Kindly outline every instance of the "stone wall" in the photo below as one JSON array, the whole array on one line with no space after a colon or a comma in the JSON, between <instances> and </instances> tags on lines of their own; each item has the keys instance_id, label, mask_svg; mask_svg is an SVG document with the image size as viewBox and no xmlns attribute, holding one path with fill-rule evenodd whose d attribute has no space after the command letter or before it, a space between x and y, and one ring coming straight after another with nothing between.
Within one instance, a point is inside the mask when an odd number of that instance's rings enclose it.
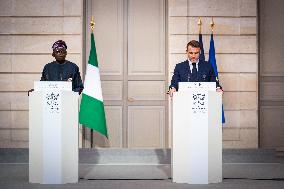
<instances>
[{"instance_id":1,"label":"stone wall","mask_svg":"<svg viewBox=\"0 0 284 189\"><path fill-rule=\"evenodd\" d=\"M169 52L168 57L168 79L170 80L175 64L185 59L185 46L190 39L198 39L198 30L197 21L200 16L203 22L202 30L205 51L207 59L211 31L209 25L213 16L215 24L215 39L216 57L219 70L221 83L225 91L223 99L226 117L226 123L223 130L223 147L228 148L258 148L258 74L257 7L257 0L168 0L168 36L167 47ZM51 53L51 44L58 39L66 40L68 47L68 59L78 64L82 71L82 59L83 23L83 5L81 0L0 0L0 103L0 147L28 147L28 103L27 90L33 88L33 81L39 80L42 69L45 64L53 60Z\"/></svg>"},{"instance_id":2,"label":"stone wall","mask_svg":"<svg viewBox=\"0 0 284 189\"><path fill-rule=\"evenodd\" d=\"M41 72L45 64L53 60L51 47L54 41L61 39L65 40L68 46L68 52L67 59L77 64L82 71L82 15L83 5L81 0L73 0L72 2L67 0L0 0L0 87L0 147L28 147L28 100L27 91L33 87L33 81L40 80Z\"/></svg>"}]
</instances>

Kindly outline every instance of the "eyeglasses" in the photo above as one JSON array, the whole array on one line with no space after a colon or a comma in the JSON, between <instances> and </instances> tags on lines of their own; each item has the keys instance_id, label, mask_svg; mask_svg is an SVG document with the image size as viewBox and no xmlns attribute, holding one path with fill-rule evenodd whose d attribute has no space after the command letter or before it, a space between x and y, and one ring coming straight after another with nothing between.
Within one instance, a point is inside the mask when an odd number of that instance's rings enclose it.
<instances>
[{"instance_id":1,"label":"eyeglasses","mask_svg":"<svg viewBox=\"0 0 284 189\"><path fill-rule=\"evenodd\" d=\"M68 51L64 50L54 50L54 53L59 54L64 54Z\"/></svg>"}]
</instances>

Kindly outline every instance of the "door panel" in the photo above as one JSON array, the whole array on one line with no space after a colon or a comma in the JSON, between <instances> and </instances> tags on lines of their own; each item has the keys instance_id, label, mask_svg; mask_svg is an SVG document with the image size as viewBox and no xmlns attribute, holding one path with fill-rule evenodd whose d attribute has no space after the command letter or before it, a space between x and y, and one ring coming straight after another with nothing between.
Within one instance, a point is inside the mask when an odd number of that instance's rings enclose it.
<instances>
[{"instance_id":1,"label":"door panel","mask_svg":"<svg viewBox=\"0 0 284 189\"><path fill-rule=\"evenodd\" d=\"M109 146L112 147L122 147L122 107L120 106L106 106L105 111L106 109L106 116L108 129L109 135Z\"/></svg>"},{"instance_id":2,"label":"door panel","mask_svg":"<svg viewBox=\"0 0 284 189\"><path fill-rule=\"evenodd\" d=\"M97 51L98 61L99 61L100 71L101 75L122 75L123 65L123 4L123 0L109 0L105 1L101 0L92 0L93 8L93 12L95 23L95 27L94 32Z\"/></svg>"},{"instance_id":3,"label":"door panel","mask_svg":"<svg viewBox=\"0 0 284 189\"><path fill-rule=\"evenodd\" d=\"M123 86L123 82L121 81L102 81L102 88L103 98L105 101L110 100L114 100L121 101L123 98L123 90L122 92Z\"/></svg>"},{"instance_id":4,"label":"door panel","mask_svg":"<svg viewBox=\"0 0 284 189\"><path fill-rule=\"evenodd\" d=\"M148 0L144 1L138 0L89 0L87 4L91 5L92 8L87 15L94 15L95 21L95 38L101 76L108 131L109 131L109 141L105 140L95 132L93 138L93 146L128 148L159 148L164 147L168 140L165 133L167 125L166 120L166 78L165 70L166 66L165 59L165 1L161 0ZM86 143L89 140L87 132ZM88 39L86 43L88 48Z\"/></svg>"},{"instance_id":5,"label":"door panel","mask_svg":"<svg viewBox=\"0 0 284 189\"><path fill-rule=\"evenodd\" d=\"M262 129L266 131L264 132L262 131L260 136L261 138L262 146L260 147L267 148L274 148L283 147L284 141L284 128L283 130L284 121L283 117L284 113L284 107L265 106L261 108L261 116L262 114L261 120L262 126L265 126L265 130L264 128Z\"/></svg>"},{"instance_id":6,"label":"door panel","mask_svg":"<svg viewBox=\"0 0 284 189\"><path fill-rule=\"evenodd\" d=\"M260 61L260 99L259 103L260 107L260 146L264 148L275 148L284 147L284 124L283 120L284 110L284 63L283 65L284 55L283 51L284 45L284 41L283 37L284 29L284 24L279 24L279 20L284 20L284 13L283 11L284 1L278 0L272 1L259 1L260 33L260 51L259 49Z\"/></svg>"},{"instance_id":7,"label":"door panel","mask_svg":"<svg viewBox=\"0 0 284 189\"><path fill-rule=\"evenodd\" d=\"M165 100L165 85L164 81L129 81L128 84L128 97L134 100Z\"/></svg>"},{"instance_id":8,"label":"door panel","mask_svg":"<svg viewBox=\"0 0 284 189\"><path fill-rule=\"evenodd\" d=\"M164 147L164 134L165 108L162 106L130 106L128 110L128 130L129 148L159 148Z\"/></svg>"},{"instance_id":9,"label":"door panel","mask_svg":"<svg viewBox=\"0 0 284 189\"><path fill-rule=\"evenodd\" d=\"M128 65L129 66L128 73L130 75L165 75L165 63L164 59L165 55L164 41L165 43L164 10L164 1L158 0L148 0L144 1L138 0L130 0L128 7L129 11L128 22L128 44L129 48Z\"/></svg>"}]
</instances>

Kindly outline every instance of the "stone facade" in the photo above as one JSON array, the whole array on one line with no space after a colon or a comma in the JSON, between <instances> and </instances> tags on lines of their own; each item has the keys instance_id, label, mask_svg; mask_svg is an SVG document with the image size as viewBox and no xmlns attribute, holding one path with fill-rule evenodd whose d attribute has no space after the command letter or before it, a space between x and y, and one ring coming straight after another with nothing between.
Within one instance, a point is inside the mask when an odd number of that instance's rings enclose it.
<instances>
[{"instance_id":1,"label":"stone facade","mask_svg":"<svg viewBox=\"0 0 284 189\"><path fill-rule=\"evenodd\" d=\"M33 82L40 79L42 69L45 64L53 60L51 47L54 41L61 39L65 40L68 46L68 52L67 59L77 64L82 71L82 15L83 5L81 0L76 0L71 3L67 0L0 0L0 70L0 147L28 147L28 100L27 91L33 87Z\"/></svg>"},{"instance_id":2,"label":"stone facade","mask_svg":"<svg viewBox=\"0 0 284 189\"><path fill-rule=\"evenodd\" d=\"M168 56L168 81L170 81L175 64L185 59L185 46L190 39L198 39L198 30L197 21L200 16L203 23L202 29L204 46L207 59L211 31L209 25L213 16L215 24L214 34L217 62L219 70L221 83L225 91L223 99L226 117L226 123L223 130L223 147L228 148L258 148L258 65L257 0L167 0L168 22L168 38L167 42ZM53 60L51 53L51 45L55 40L62 39L66 41L68 46L68 59L76 63L82 71L82 55L83 27L83 2L79 0L70 1L66 0L0 0L0 86L0 147L28 147L28 102L27 91L33 87L33 81L39 80L42 69L45 64Z\"/></svg>"}]
</instances>

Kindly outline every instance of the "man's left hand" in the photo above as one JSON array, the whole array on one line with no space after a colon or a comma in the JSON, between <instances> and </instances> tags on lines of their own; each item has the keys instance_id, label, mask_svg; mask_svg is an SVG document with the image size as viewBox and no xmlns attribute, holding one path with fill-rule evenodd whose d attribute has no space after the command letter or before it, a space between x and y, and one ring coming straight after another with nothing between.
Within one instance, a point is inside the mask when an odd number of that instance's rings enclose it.
<instances>
[{"instance_id":1,"label":"man's left hand","mask_svg":"<svg viewBox=\"0 0 284 189\"><path fill-rule=\"evenodd\" d=\"M221 92L222 96L224 92L221 88L218 88L217 87L216 92Z\"/></svg>"}]
</instances>

